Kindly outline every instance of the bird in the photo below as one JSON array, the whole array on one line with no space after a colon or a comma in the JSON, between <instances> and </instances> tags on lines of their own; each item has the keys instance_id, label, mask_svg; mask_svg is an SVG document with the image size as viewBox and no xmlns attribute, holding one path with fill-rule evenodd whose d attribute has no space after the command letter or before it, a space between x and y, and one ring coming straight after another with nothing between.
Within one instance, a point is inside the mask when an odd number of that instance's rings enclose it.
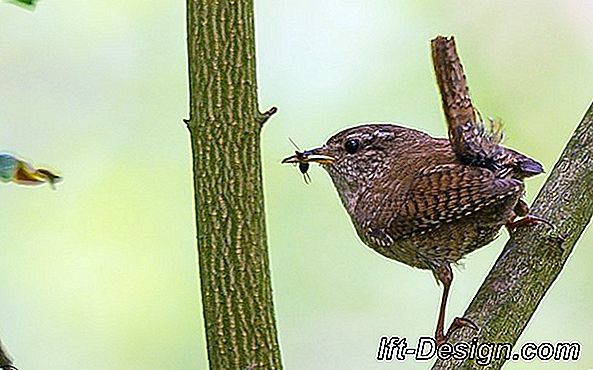
<instances>
[{"instance_id":1,"label":"bird","mask_svg":"<svg viewBox=\"0 0 593 370\"><path fill-rule=\"evenodd\" d=\"M61 181L61 177L46 169L40 168L36 168L27 162L9 153L0 153L0 181L5 183L12 182L21 185L38 185L44 183L48 183L55 190L55 183Z\"/></svg>"},{"instance_id":2,"label":"bird","mask_svg":"<svg viewBox=\"0 0 593 370\"><path fill-rule=\"evenodd\" d=\"M303 164L317 163L327 171L361 241L383 256L415 268L431 271L443 288L434 338L438 346L444 344L453 333L463 327L478 328L470 319L456 316L446 333L444 327L447 300L453 277L452 268L467 254L492 242L504 227L511 231L520 226L547 221L529 213L529 207L523 198L525 190L524 179L542 173L544 168L538 161L502 145L502 129L495 119L484 123L476 113L470 122L457 126L449 125L449 138L437 138L417 129L394 123L366 123L347 128L330 137L323 146L295 153L283 159L282 163Z\"/></svg>"}]
</instances>

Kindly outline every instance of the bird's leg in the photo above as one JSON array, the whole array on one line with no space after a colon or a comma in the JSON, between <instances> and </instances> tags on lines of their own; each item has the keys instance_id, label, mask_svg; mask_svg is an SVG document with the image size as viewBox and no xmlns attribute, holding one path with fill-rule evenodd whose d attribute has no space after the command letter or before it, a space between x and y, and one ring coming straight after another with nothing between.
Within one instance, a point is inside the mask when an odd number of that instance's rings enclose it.
<instances>
[{"instance_id":1,"label":"bird's leg","mask_svg":"<svg viewBox=\"0 0 593 370\"><path fill-rule=\"evenodd\" d=\"M447 339L444 334L444 322L446 310L446 305L448 297L450 287L452 279L452 273L449 263L444 265L440 265L435 272L436 277L443 285L443 290L441 298L441 301L435 334L435 340L439 346L447 341Z\"/></svg>"},{"instance_id":2,"label":"bird's leg","mask_svg":"<svg viewBox=\"0 0 593 370\"><path fill-rule=\"evenodd\" d=\"M516 216L523 217L527 216L529 213L529 206L523 199L519 199L514 208L514 213L515 211Z\"/></svg>"},{"instance_id":3,"label":"bird's leg","mask_svg":"<svg viewBox=\"0 0 593 370\"><path fill-rule=\"evenodd\" d=\"M435 339L438 347L439 346L446 342L454 332L466 326L476 330L479 328L470 320L465 318L456 317L445 335L444 332L444 323L446 311L446 306L453 276L451 268L449 263L445 263L439 265L434 272L436 277L443 285L443 290L435 334Z\"/></svg>"}]
</instances>

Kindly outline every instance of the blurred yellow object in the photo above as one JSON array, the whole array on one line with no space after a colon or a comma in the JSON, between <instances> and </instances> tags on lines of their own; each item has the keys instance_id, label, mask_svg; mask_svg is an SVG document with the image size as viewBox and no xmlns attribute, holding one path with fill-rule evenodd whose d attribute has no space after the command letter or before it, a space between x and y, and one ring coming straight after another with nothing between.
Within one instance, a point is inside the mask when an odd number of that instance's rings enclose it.
<instances>
[{"instance_id":1,"label":"blurred yellow object","mask_svg":"<svg viewBox=\"0 0 593 370\"><path fill-rule=\"evenodd\" d=\"M55 183L60 181L61 177L46 169L38 168L40 169L35 168L27 162L23 161L8 153L0 153L0 181L5 182L12 182L23 185L36 185L48 182L47 183L55 190Z\"/></svg>"}]
</instances>

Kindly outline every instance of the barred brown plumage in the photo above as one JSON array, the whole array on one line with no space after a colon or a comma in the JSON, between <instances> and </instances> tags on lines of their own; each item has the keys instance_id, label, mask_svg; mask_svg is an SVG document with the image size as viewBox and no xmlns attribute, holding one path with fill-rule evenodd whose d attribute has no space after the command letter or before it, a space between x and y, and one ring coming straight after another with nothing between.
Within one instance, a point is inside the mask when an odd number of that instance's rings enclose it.
<instances>
[{"instance_id":1,"label":"barred brown plumage","mask_svg":"<svg viewBox=\"0 0 593 370\"><path fill-rule=\"evenodd\" d=\"M321 163L330 175L342 202L363 242L382 255L416 268L431 270L447 290L452 278L450 264L458 262L462 257L494 240L502 226L513 221L517 215L525 215L525 203L521 200L524 190L523 179L541 172L541 165L518 152L499 146L495 166L461 161L450 141L442 138L434 138L423 132L398 125L373 123L356 126L342 131L333 136L322 147L298 153L284 160L285 163ZM457 319L449 331L472 323L464 319ZM436 335L438 342L444 342L447 337L439 328Z\"/></svg>"}]
</instances>

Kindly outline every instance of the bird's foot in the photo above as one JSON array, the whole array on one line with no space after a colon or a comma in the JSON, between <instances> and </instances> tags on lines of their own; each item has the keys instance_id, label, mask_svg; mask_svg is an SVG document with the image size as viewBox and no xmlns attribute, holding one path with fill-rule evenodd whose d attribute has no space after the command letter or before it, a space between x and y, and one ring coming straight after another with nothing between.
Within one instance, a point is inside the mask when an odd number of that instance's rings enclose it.
<instances>
[{"instance_id":1,"label":"bird's foot","mask_svg":"<svg viewBox=\"0 0 593 370\"><path fill-rule=\"evenodd\" d=\"M548 226L552 230L549 234L549 240L554 244L558 246L561 252L565 251L564 250L563 244L570 235L569 233L558 233L556 226L549 221L543 218L537 216L531 215L526 215L525 217L512 221L507 222L506 227L510 234L511 234L519 227L529 226L543 223Z\"/></svg>"},{"instance_id":2,"label":"bird's foot","mask_svg":"<svg viewBox=\"0 0 593 370\"><path fill-rule=\"evenodd\" d=\"M463 328L467 327L472 329L476 331L480 328L472 321L466 318L460 317L456 317L445 334L442 331L435 333L435 338L437 346L440 346L449 340L450 337L457 331Z\"/></svg>"},{"instance_id":3,"label":"bird's foot","mask_svg":"<svg viewBox=\"0 0 593 370\"><path fill-rule=\"evenodd\" d=\"M526 215L526 216L516 220L512 221L508 221L505 226L506 226L507 230L511 233L518 228L521 227L529 226L543 223L553 229L556 227L549 221L543 218L533 215Z\"/></svg>"}]
</instances>

